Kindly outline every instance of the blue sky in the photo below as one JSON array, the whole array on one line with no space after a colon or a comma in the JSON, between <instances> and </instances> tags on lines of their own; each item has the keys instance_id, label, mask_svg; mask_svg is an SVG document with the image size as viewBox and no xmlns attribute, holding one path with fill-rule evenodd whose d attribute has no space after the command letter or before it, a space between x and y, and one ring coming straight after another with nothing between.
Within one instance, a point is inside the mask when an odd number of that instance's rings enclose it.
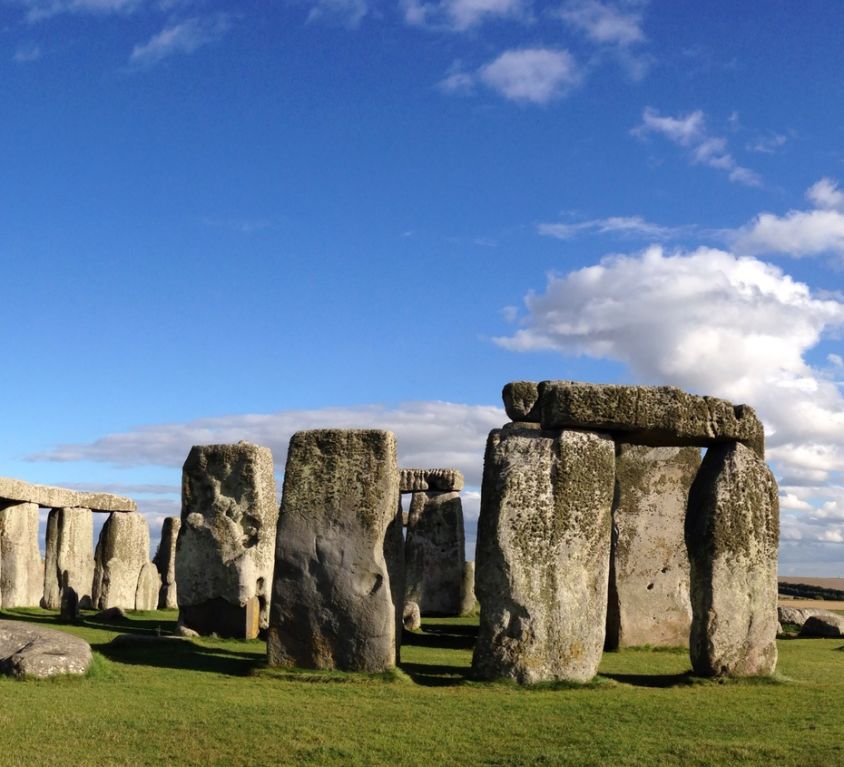
<instances>
[{"instance_id":1,"label":"blue sky","mask_svg":"<svg viewBox=\"0 0 844 767\"><path fill-rule=\"evenodd\" d=\"M494 0L233 2L187 0L7 0L0 3L0 200L3 295L0 449L3 474L46 483L112 488L136 497L156 533L164 515L177 513L181 463L193 443L249 439L271 446L280 470L291 431L316 426L377 426L396 430L403 465L456 465L467 475L466 507L473 536L485 434L504 420L499 391L507 380L565 378L604 382L670 384L755 405L767 427L769 454L782 488L782 572L844 576L844 351L840 338L844 320L844 58L840 44L844 7L832 2L705 3Z\"/></svg>"}]
</instances>

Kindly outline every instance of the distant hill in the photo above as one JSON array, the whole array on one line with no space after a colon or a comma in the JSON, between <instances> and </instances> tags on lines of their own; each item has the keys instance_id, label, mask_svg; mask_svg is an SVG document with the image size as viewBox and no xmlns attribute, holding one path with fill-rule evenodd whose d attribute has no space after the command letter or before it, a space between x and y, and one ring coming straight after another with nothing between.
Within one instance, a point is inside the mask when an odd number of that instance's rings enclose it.
<instances>
[{"instance_id":1,"label":"distant hill","mask_svg":"<svg viewBox=\"0 0 844 767\"><path fill-rule=\"evenodd\" d=\"M844 600L844 578L819 578L796 576L778 577L779 587L779 593L786 596L807 599Z\"/></svg>"}]
</instances>

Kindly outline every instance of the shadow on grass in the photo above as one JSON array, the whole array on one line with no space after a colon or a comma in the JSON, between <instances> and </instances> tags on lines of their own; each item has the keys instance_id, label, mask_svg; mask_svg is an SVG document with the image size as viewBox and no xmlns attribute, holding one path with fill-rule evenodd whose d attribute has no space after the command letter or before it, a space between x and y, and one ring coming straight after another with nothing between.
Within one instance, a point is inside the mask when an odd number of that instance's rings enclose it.
<instances>
[{"instance_id":1,"label":"shadow on grass","mask_svg":"<svg viewBox=\"0 0 844 767\"><path fill-rule=\"evenodd\" d=\"M206 646L183 640L173 640L162 645L143 643L115 646L110 643L94 644L92 648L110 661L122 664L214 673L232 676L248 676L265 663L265 655L252 652L241 652L231 649Z\"/></svg>"},{"instance_id":2,"label":"shadow on grass","mask_svg":"<svg viewBox=\"0 0 844 767\"><path fill-rule=\"evenodd\" d=\"M423 686L436 687L458 686L464 684L469 678L470 667L464 666L437 664L401 663L400 668L415 683Z\"/></svg>"},{"instance_id":3,"label":"shadow on grass","mask_svg":"<svg viewBox=\"0 0 844 767\"><path fill-rule=\"evenodd\" d=\"M656 688L666 688L695 685L699 680L688 671L677 674L638 674L604 673L599 675L621 684L641 687Z\"/></svg>"},{"instance_id":4,"label":"shadow on grass","mask_svg":"<svg viewBox=\"0 0 844 767\"><path fill-rule=\"evenodd\" d=\"M438 648L439 649L474 649L478 631L477 626L455 625L444 623L431 623L425 622L421 632L404 631L402 639L402 645Z\"/></svg>"}]
</instances>

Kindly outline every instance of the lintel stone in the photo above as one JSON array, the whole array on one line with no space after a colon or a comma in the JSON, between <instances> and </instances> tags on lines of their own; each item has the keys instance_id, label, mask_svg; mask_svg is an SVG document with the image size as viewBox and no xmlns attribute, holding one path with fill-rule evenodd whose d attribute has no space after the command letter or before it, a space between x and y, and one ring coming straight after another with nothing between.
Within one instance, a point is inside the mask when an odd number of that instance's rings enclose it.
<instances>
[{"instance_id":1,"label":"lintel stone","mask_svg":"<svg viewBox=\"0 0 844 767\"><path fill-rule=\"evenodd\" d=\"M64 488L29 483L18 479L0 477L0 499L11 501L34 503L43 508L83 508L98 512L137 512L137 505L132 499L108 493L96 493L77 491Z\"/></svg>"}]
</instances>

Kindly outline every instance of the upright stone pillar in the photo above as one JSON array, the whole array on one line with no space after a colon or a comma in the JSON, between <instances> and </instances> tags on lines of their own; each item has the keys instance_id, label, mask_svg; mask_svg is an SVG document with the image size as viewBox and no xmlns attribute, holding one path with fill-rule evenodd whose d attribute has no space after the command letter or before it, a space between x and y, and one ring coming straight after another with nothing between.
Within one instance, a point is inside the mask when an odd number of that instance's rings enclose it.
<instances>
[{"instance_id":1,"label":"upright stone pillar","mask_svg":"<svg viewBox=\"0 0 844 767\"><path fill-rule=\"evenodd\" d=\"M260 628L267 626L278 512L272 455L270 449L246 442L234 444L193 446L183 466L181 527L178 534L175 566L180 623L203 634L255 638Z\"/></svg>"},{"instance_id":2,"label":"upright stone pillar","mask_svg":"<svg viewBox=\"0 0 844 767\"><path fill-rule=\"evenodd\" d=\"M387 431L326 429L298 432L292 436L289 448L276 544L275 570L267 645L269 665L375 672L394 666L396 615L384 553L385 533L396 517L399 499L395 436Z\"/></svg>"},{"instance_id":3,"label":"upright stone pillar","mask_svg":"<svg viewBox=\"0 0 844 767\"><path fill-rule=\"evenodd\" d=\"M465 560L464 524L461 499L458 492L425 491L412 493L405 544L405 601L418 603L422 616L433 615L458 615L460 610L461 585Z\"/></svg>"},{"instance_id":4,"label":"upright stone pillar","mask_svg":"<svg viewBox=\"0 0 844 767\"><path fill-rule=\"evenodd\" d=\"M0 603L4 608L23 607L38 607L42 596L44 577L39 546L39 508L35 503L0 502Z\"/></svg>"},{"instance_id":5,"label":"upright stone pillar","mask_svg":"<svg viewBox=\"0 0 844 767\"><path fill-rule=\"evenodd\" d=\"M486 449L476 561L476 592L480 605L480 629L473 660L473 674L482 679L511 678L523 684L557 680L586 681L595 676L604 644L615 456L614 441L605 435L582 431L547 432L515 425L491 432Z\"/></svg>"},{"instance_id":6,"label":"upright stone pillar","mask_svg":"<svg viewBox=\"0 0 844 767\"><path fill-rule=\"evenodd\" d=\"M94 569L93 544L93 515L91 509L81 508L53 508L48 515L46 538L46 552L42 606L47 609L60 610L61 604L62 584L66 582L76 593L80 607L90 607Z\"/></svg>"},{"instance_id":7,"label":"upright stone pillar","mask_svg":"<svg viewBox=\"0 0 844 767\"><path fill-rule=\"evenodd\" d=\"M613 515L614 531L609 590L606 645L608 649L639 645L668 646L688 646L691 621L689 566L684 537L685 518L689 491L701 462L699 448L656 448L619 442L616 451L616 488Z\"/></svg>"},{"instance_id":8,"label":"upright stone pillar","mask_svg":"<svg viewBox=\"0 0 844 767\"><path fill-rule=\"evenodd\" d=\"M403 512L399 495L395 515L389 524L385 533L384 548L384 556L389 576L390 590L394 604L395 616L395 663L399 664L404 622L404 603L401 597L404 593L406 576L405 567L405 540L403 530Z\"/></svg>"},{"instance_id":9,"label":"upright stone pillar","mask_svg":"<svg viewBox=\"0 0 844 767\"><path fill-rule=\"evenodd\" d=\"M461 584L461 597L459 615L464 616L470 615L475 612L477 605L475 593L475 561L469 560L464 563Z\"/></svg>"},{"instance_id":10,"label":"upright stone pillar","mask_svg":"<svg viewBox=\"0 0 844 767\"><path fill-rule=\"evenodd\" d=\"M691 661L695 673L705 676L742 676L769 675L775 671L777 659L777 553L779 533L779 512L777 486L771 471L752 449L737 443L709 447L691 490L686 523L686 539L691 567L691 595L693 614L690 644Z\"/></svg>"},{"instance_id":11,"label":"upright stone pillar","mask_svg":"<svg viewBox=\"0 0 844 767\"><path fill-rule=\"evenodd\" d=\"M158 607L162 609L178 609L175 571L176 549L178 533L181 526L181 519L173 517L166 517L163 522L160 542L155 556L153 560L158 570L161 581L161 585L158 602Z\"/></svg>"},{"instance_id":12,"label":"upright stone pillar","mask_svg":"<svg viewBox=\"0 0 844 767\"><path fill-rule=\"evenodd\" d=\"M152 609L145 603L138 608L137 599L139 581L142 571L149 561L150 536L146 519L137 512L112 512L103 526L96 549L93 597L94 607L101 610L116 607L124 609Z\"/></svg>"}]
</instances>

